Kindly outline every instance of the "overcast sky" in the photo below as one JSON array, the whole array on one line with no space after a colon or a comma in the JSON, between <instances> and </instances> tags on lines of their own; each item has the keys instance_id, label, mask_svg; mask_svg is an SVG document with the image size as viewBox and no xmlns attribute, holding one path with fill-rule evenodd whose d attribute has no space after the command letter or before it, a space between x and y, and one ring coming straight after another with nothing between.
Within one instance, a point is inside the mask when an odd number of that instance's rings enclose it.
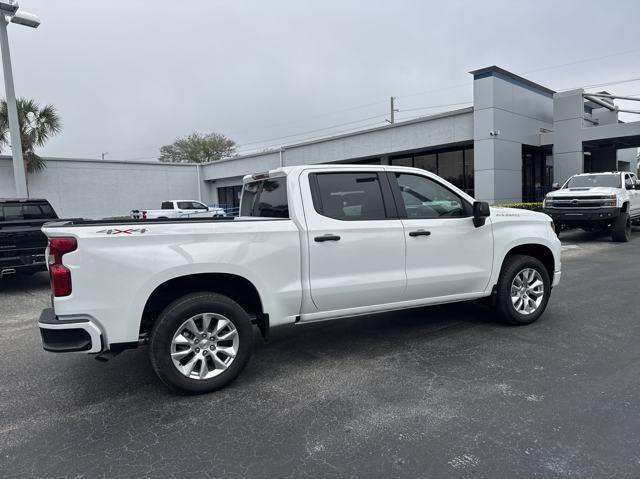
<instances>
[{"instance_id":1,"label":"overcast sky","mask_svg":"<svg viewBox=\"0 0 640 479\"><path fill-rule=\"evenodd\" d=\"M43 24L36 30L11 24L9 30L17 95L56 105L63 122L64 131L39 153L50 156L99 158L101 152L109 152L107 159L156 159L159 147L193 131L223 133L235 140L243 151L361 127L384 124L390 94L396 96L400 119L462 107L473 98L470 70L495 64L556 90L640 78L640 1L492 1L326 0L310 1L174 0L170 1L20 0L21 9L38 14ZM625 94L640 94L640 80L592 89ZM428 109L436 105L458 105Z\"/></svg>"}]
</instances>

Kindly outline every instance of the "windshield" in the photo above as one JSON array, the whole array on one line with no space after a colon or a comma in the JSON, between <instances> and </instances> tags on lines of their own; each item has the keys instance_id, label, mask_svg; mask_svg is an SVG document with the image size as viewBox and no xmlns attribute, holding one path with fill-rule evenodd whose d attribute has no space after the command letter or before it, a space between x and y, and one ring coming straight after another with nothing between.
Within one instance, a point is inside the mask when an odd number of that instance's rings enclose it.
<instances>
[{"instance_id":1,"label":"windshield","mask_svg":"<svg viewBox=\"0 0 640 479\"><path fill-rule=\"evenodd\" d=\"M590 175L576 176L570 179L565 186L565 188L588 187L586 188L601 187L621 188L621 178L619 174L597 174L595 175Z\"/></svg>"}]
</instances>

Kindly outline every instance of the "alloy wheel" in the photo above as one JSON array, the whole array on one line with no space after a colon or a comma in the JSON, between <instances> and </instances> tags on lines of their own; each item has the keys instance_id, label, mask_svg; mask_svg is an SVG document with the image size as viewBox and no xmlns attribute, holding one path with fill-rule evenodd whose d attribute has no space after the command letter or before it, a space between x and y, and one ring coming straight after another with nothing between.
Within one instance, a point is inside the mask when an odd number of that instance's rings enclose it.
<instances>
[{"instance_id":1,"label":"alloy wheel","mask_svg":"<svg viewBox=\"0 0 640 479\"><path fill-rule=\"evenodd\" d=\"M202 313L185 320L175 333L171 342L171 358L174 365L181 374L191 379L204 380L217 376L227 370L234 360L238 353L239 345L239 337L237 329L229 319L222 315L215 313Z\"/></svg>"},{"instance_id":2,"label":"alloy wheel","mask_svg":"<svg viewBox=\"0 0 640 479\"><path fill-rule=\"evenodd\" d=\"M523 315L529 315L536 312L543 300L544 296L544 283L539 272L532 268L525 268L515 275L511 285L511 297L512 303L516 311Z\"/></svg>"}]
</instances>

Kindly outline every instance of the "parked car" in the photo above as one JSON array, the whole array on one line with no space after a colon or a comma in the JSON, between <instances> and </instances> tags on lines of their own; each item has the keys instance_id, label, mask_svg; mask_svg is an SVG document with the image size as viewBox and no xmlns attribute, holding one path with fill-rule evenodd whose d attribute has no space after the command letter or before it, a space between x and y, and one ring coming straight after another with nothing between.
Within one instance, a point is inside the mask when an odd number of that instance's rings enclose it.
<instances>
[{"instance_id":1,"label":"parked car","mask_svg":"<svg viewBox=\"0 0 640 479\"><path fill-rule=\"evenodd\" d=\"M213 204L207 206L210 208L218 209L222 209L227 217L232 216L238 216L239 214L239 207L237 206L221 204Z\"/></svg>"},{"instance_id":2,"label":"parked car","mask_svg":"<svg viewBox=\"0 0 640 479\"><path fill-rule=\"evenodd\" d=\"M628 172L581 173L573 176L566 181L561 188L547 194L543 203L543 211L553 218L558 234L564 227L578 227L588 231L610 231L613 241L626 242L630 240L632 223L640 224L640 184L635 174Z\"/></svg>"},{"instance_id":3,"label":"parked car","mask_svg":"<svg viewBox=\"0 0 640 479\"><path fill-rule=\"evenodd\" d=\"M0 200L0 280L5 276L17 273L32 273L46 270L45 251L47 244L47 239L41 230L42 224L59 218L47 200L43 199L29 199L9 198Z\"/></svg>"},{"instance_id":4,"label":"parked car","mask_svg":"<svg viewBox=\"0 0 640 479\"><path fill-rule=\"evenodd\" d=\"M223 217L227 215L222 208L216 207L210 207L201 202L192 200L169 200L161 202L161 209L157 210L132 210L129 216L133 219L149 219L160 218L164 219L177 218L187 218L195 216L206 217Z\"/></svg>"},{"instance_id":5,"label":"parked car","mask_svg":"<svg viewBox=\"0 0 640 479\"><path fill-rule=\"evenodd\" d=\"M48 224L42 229L49 238L49 259L54 307L43 311L39 323L44 349L55 352L82 351L106 360L121 350L148 343L152 366L160 378L170 387L191 392L206 392L225 386L241 372L251 355L254 323L267 338L271 328L286 324L300 324L399 309L488 298L501 318L513 325L529 324L541 316L561 275L560 245L547 215L525 210L488 207L434 174L418 169L388 166L322 165L287 167L244 178L240 217L226 221L203 219L125 222L87 221Z\"/></svg>"}]
</instances>

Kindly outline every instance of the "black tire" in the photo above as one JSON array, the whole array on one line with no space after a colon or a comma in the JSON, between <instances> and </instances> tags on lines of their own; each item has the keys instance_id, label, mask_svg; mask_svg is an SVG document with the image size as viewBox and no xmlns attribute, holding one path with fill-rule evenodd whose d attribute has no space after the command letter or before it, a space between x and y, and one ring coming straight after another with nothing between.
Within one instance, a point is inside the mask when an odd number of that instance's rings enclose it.
<instances>
[{"instance_id":1,"label":"black tire","mask_svg":"<svg viewBox=\"0 0 640 479\"><path fill-rule=\"evenodd\" d=\"M544 312L549 301L551 290L551 284L548 272L543 264L537 259L533 257L524 255L511 255L506 258L498 281L497 288L496 309L503 321L509 324L516 325L523 325L532 323L538 319ZM511 298L511 286L514 279L520 272L528 268L534 269L541 277L543 284L543 295L541 303L533 313L527 314L523 314L516 310Z\"/></svg>"},{"instance_id":2,"label":"black tire","mask_svg":"<svg viewBox=\"0 0 640 479\"><path fill-rule=\"evenodd\" d=\"M618 242L626 242L630 241L631 237L631 223L629 215L627 212L621 212L619 216L615 219L612 226L611 235L613 241Z\"/></svg>"},{"instance_id":3,"label":"black tire","mask_svg":"<svg viewBox=\"0 0 640 479\"><path fill-rule=\"evenodd\" d=\"M560 236L562 229L562 224L556 223L554 221L554 227L556 234L557 237L560 238Z\"/></svg>"},{"instance_id":4,"label":"black tire","mask_svg":"<svg viewBox=\"0 0 640 479\"><path fill-rule=\"evenodd\" d=\"M150 335L150 355L151 363L158 377L172 390L194 394L206 393L222 388L234 380L245 367L252 353L253 345L253 330L251 321L246 312L236 302L221 294L206 292L199 292L186 295L176 300L166 307L155 322ZM236 329L239 340L238 351L227 369L215 376L208 379L196 379L185 376L175 366L171 357L171 344L174 336L183 323L189 319L203 313L215 313L223 316L231 322Z\"/></svg>"}]
</instances>

